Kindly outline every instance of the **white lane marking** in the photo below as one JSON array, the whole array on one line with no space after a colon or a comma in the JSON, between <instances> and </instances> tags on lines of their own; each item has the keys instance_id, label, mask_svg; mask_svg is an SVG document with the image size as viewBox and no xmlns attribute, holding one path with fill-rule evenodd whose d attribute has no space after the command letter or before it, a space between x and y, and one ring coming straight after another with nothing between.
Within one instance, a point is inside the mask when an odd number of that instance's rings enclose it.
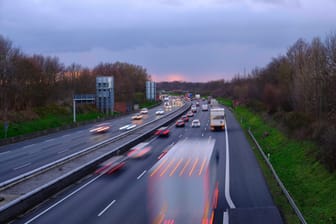
<instances>
[{"instance_id":1,"label":"white lane marking","mask_svg":"<svg viewBox=\"0 0 336 224\"><path fill-rule=\"evenodd\" d=\"M17 170L28 166L32 164L31 163L27 163L25 164L15 168L13 168L13 170Z\"/></svg>"},{"instance_id":2,"label":"white lane marking","mask_svg":"<svg viewBox=\"0 0 336 224\"><path fill-rule=\"evenodd\" d=\"M179 137L180 138L184 135L180 134Z\"/></svg>"},{"instance_id":3,"label":"white lane marking","mask_svg":"<svg viewBox=\"0 0 336 224\"><path fill-rule=\"evenodd\" d=\"M0 155L2 155L10 153L10 151L4 151L6 152L1 152Z\"/></svg>"},{"instance_id":4,"label":"white lane marking","mask_svg":"<svg viewBox=\"0 0 336 224\"><path fill-rule=\"evenodd\" d=\"M225 181L225 196L228 203L231 209L234 208L236 208L231 198L230 193L230 176L229 153L229 146L228 133L228 129L225 119L224 121L225 128L226 146L226 164Z\"/></svg>"},{"instance_id":5,"label":"white lane marking","mask_svg":"<svg viewBox=\"0 0 336 224\"><path fill-rule=\"evenodd\" d=\"M67 134L60 137L64 138L62 137L67 137L71 135L69 134Z\"/></svg>"},{"instance_id":6,"label":"white lane marking","mask_svg":"<svg viewBox=\"0 0 336 224\"><path fill-rule=\"evenodd\" d=\"M144 170L137 178L138 181L147 171L148 170Z\"/></svg>"},{"instance_id":7,"label":"white lane marking","mask_svg":"<svg viewBox=\"0 0 336 224\"><path fill-rule=\"evenodd\" d=\"M27 154L32 154L40 152L40 150L36 150L38 151L31 151Z\"/></svg>"},{"instance_id":8,"label":"white lane marking","mask_svg":"<svg viewBox=\"0 0 336 224\"><path fill-rule=\"evenodd\" d=\"M102 214L103 215L104 212L117 201L115 200L112 201L112 202L99 213L98 216L99 218Z\"/></svg>"},{"instance_id":9,"label":"white lane marking","mask_svg":"<svg viewBox=\"0 0 336 224\"><path fill-rule=\"evenodd\" d=\"M60 151L56 154L61 154L69 150L63 150L61 151Z\"/></svg>"},{"instance_id":10,"label":"white lane marking","mask_svg":"<svg viewBox=\"0 0 336 224\"><path fill-rule=\"evenodd\" d=\"M228 211L225 211L223 214L223 224L229 224L229 218Z\"/></svg>"},{"instance_id":11,"label":"white lane marking","mask_svg":"<svg viewBox=\"0 0 336 224\"><path fill-rule=\"evenodd\" d=\"M26 148L36 145L34 144L29 144L31 145L27 145L22 148Z\"/></svg>"},{"instance_id":12,"label":"white lane marking","mask_svg":"<svg viewBox=\"0 0 336 224\"><path fill-rule=\"evenodd\" d=\"M43 141L46 142L54 141L54 139L49 139L47 140Z\"/></svg>"},{"instance_id":13,"label":"white lane marking","mask_svg":"<svg viewBox=\"0 0 336 224\"><path fill-rule=\"evenodd\" d=\"M204 133L202 133L202 138L204 135Z\"/></svg>"},{"instance_id":14,"label":"white lane marking","mask_svg":"<svg viewBox=\"0 0 336 224\"><path fill-rule=\"evenodd\" d=\"M52 209L67 199L81 190L96 180L103 175L105 174L103 173L101 174L87 183L76 190L62 199L51 206L47 208L47 209L35 216L31 219L24 223L26 224L30 223L37 219L41 216L48 212L48 211Z\"/></svg>"},{"instance_id":15,"label":"white lane marking","mask_svg":"<svg viewBox=\"0 0 336 224\"><path fill-rule=\"evenodd\" d=\"M206 131L206 126L204 130Z\"/></svg>"},{"instance_id":16,"label":"white lane marking","mask_svg":"<svg viewBox=\"0 0 336 224\"><path fill-rule=\"evenodd\" d=\"M210 135L208 138L208 144L211 140L212 136Z\"/></svg>"},{"instance_id":17,"label":"white lane marking","mask_svg":"<svg viewBox=\"0 0 336 224\"><path fill-rule=\"evenodd\" d=\"M153 139L148 142L148 144L149 144L156 140L158 137L154 137Z\"/></svg>"}]
</instances>

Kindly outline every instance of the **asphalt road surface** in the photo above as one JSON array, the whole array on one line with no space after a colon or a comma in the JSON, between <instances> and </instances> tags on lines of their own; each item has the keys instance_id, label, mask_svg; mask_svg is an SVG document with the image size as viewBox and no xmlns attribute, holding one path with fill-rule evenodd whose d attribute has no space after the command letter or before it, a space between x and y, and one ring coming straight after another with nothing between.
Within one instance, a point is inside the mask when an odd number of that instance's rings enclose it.
<instances>
[{"instance_id":1,"label":"asphalt road surface","mask_svg":"<svg viewBox=\"0 0 336 224\"><path fill-rule=\"evenodd\" d=\"M148 187L147 174L157 161L162 151L177 142L186 139L215 139L215 150L219 152L219 162L217 168L217 180L219 184L219 200L215 214L214 223L283 223L278 210L275 206L258 164L251 148L242 130L230 111L226 110L227 132L210 132L209 127L209 112L204 112L199 109L194 118L199 118L201 122L201 128L190 128L191 121L183 128L170 127L171 133L168 138L160 138L154 137L148 140L152 148L151 154L145 158L128 160L125 167L111 175L101 175L93 174L70 186L37 207L18 218L14 223L132 223L150 223L147 191Z\"/></svg>"},{"instance_id":2,"label":"asphalt road surface","mask_svg":"<svg viewBox=\"0 0 336 224\"><path fill-rule=\"evenodd\" d=\"M0 183L30 171L74 153L83 149L89 147L107 139L118 135L123 132L118 129L121 127L133 123L139 126L139 125L158 118L155 114L156 110L164 107L157 107L150 110L148 114L144 115L143 119L139 120L132 120L131 118L134 114L98 123L111 123L111 128L107 133L99 134L92 134L89 130L95 125L88 125L68 130L62 131L48 135L0 147Z\"/></svg>"}]
</instances>

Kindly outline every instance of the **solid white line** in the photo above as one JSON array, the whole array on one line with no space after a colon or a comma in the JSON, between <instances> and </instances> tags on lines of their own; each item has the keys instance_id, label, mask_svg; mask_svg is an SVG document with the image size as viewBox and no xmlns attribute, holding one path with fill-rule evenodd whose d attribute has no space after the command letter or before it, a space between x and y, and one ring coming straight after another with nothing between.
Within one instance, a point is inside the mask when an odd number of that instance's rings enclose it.
<instances>
[{"instance_id":1,"label":"solid white line","mask_svg":"<svg viewBox=\"0 0 336 224\"><path fill-rule=\"evenodd\" d=\"M31 165L31 163L27 163L23 165L15 168L13 168L13 170L17 170L25 167Z\"/></svg>"},{"instance_id":2,"label":"solid white line","mask_svg":"<svg viewBox=\"0 0 336 224\"><path fill-rule=\"evenodd\" d=\"M69 134L67 134L62 136L60 137L67 137L71 135Z\"/></svg>"},{"instance_id":3,"label":"solid white line","mask_svg":"<svg viewBox=\"0 0 336 224\"><path fill-rule=\"evenodd\" d=\"M148 170L144 170L137 178L139 180L147 171Z\"/></svg>"},{"instance_id":4,"label":"solid white line","mask_svg":"<svg viewBox=\"0 0 336 224\"><path fill-rule=\"evenodd\" d=\"M67 199L81 190L96 180L104 174L103 172L102 174L101 174L87 183L76 190L62 199L51 206L47 208L47 209L35 216L31 219L24 223L26 224L30 223L46 213L50 210L52 209Z\"/></svg>"},{"instance_id":5,"label":"solid white line","mask_svg":"<svg viewBox=\"0 0 336 224\"><path fill-rule=\"evenodd\" d=\"M228 211L225 211L223 214L223 224L229 224L229 218Z\"/></svg>"},{"instance_id":6,"label":"solid white line","mask_svg":"<svg viewBox=\"0 0 336 224\"><path fill-rule=\"evenodd\" d=\"M229 161L229 146L228 133L228 129L227 124L225 119L224 121L225 128L226 146L226 164L225 181L225 196L228 203L231 209L234 208L235 208L235 206L231 198L230 193L230 173L229 166L230 168Z\"/></svg>"},{"instance_id":7,"label":"solid white line","mask_svg":"<svg viewBox=\"0 0 336 224\"><path fill-rule=\"evenodd\" d=\"M111 206L117 201L115 200L113 200L107 207L98 214L98 218L99 217Z\"/></svg>"}]
</instances>

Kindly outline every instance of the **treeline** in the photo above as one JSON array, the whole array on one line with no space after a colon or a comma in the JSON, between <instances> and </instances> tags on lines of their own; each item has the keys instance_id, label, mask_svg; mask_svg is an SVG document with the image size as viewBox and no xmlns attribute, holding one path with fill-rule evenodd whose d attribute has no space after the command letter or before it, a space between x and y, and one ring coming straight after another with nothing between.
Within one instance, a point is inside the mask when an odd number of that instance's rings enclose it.
<instances>
[{"instance_id":1,"label":"treeline","mask_svg":"<svg viewBox=\"0 0 336 224\"><path fill-rule=\"evenodd\" d=\"M191 83L193 82L172 81L174 82L163 82L157 83L157 86L158 90L162 90L169 91L180 94L189 93L189 92L194 94L198 93L202 95L202 96L206 95L208 96L210 95L214 97L218 97L230 94L223 87L229 83L222 79L220 80L210 81L205 83L199 82Z\"/></svg>"},{"instance_id":2,"label":"treeline","mask_svg":"<svg viewBox=\"0 0 336 224\"><path fill-rule=\"evenodd\" d=\"M262 111L266 111L288 131L288 134L297 138L312 139L319 143L320 149L316 156L331 170L336 170L336 34L328 34L324 41L319 38L315 38L310 42L300 39L295 42L288 50L286 54L273 59L265 68L258 68L253 70L252 73L245 77L236 76L226 87L229 92L226 96L230 96L242 103L248 104L256 110Z\"/></svg>"},{"instance_id":3,"label":"treeline","mask_svg":"<svg viewBox=\"0 0 336 224\"><path fill-rule=\"evenodd\" d=\"M143 67L126 63L102 63L91 69L80 66L82 65L73 64L69 66L64 66L57 57L53 57L38 55L34 55L30 56L24 53L18 48L14 47L12 42L0 35L0 100L1 114L0 121L8 120L11 111L18 111L31 110L32 108L41 107L51 104L59 104L70 105L74 94L95 94L95 84L96 76L114 76L115 100L122 102L137 101L139 104L145 100L145 81L150 79L146 71Z\"/></svg>"},{"instance_id":4,"label":"treeline","mask_svg":"<svg viewBox=\"0 0 336 224\"><path fill-rule=\"evenodd\" d=\"M229 82L221 80L204 83L198 83L176 82L170 83L164 82L157 84L160 89L175 91L181 93L187 91L215 96L221 96L233 99L236 104L244 104L259 112L265 112L274 119L290 136L301 139L308 139L316 141L320 147L316 154L317 158L325 164L331 170L336 170L336 33L331 33L323 40L317 37L310 42L300 39L290 46L286 54L272 59L270 63L264 68L256 68L250 74L243 76L237 75Z\"/></svg>"}]
</instances>

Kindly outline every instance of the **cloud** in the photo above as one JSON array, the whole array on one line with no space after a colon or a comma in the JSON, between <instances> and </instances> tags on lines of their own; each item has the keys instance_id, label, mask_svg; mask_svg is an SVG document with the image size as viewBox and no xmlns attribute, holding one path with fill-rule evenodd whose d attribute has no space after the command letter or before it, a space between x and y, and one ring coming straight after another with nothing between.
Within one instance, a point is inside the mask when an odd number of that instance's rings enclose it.
<instances>
[{"instance_id":1,"label":"cloud","mask_svg":"<svg viewBox=\"0 0 336 224\"><path fill-rule=\"evenodd\" d=\"M256 66L263 66L274 57L285 52L287 48L299 38L302 37L308 40L315 36L321 36L335 29L336 14L334 13L336 6L334 0L321 0L317 2L312 0L301 1L297 0L197 0L193 1L179 0L72 0L0 0L0 33L9 38L25 52L59 56L61 60L68 64L75 62L91 67L102 61L106 62L123 61L142 65L147 68L150 73L169 78L164 74L179 74L189 80L213 77L228 77L234 73L247 71Z\"/></svg>"}]
</instances>

